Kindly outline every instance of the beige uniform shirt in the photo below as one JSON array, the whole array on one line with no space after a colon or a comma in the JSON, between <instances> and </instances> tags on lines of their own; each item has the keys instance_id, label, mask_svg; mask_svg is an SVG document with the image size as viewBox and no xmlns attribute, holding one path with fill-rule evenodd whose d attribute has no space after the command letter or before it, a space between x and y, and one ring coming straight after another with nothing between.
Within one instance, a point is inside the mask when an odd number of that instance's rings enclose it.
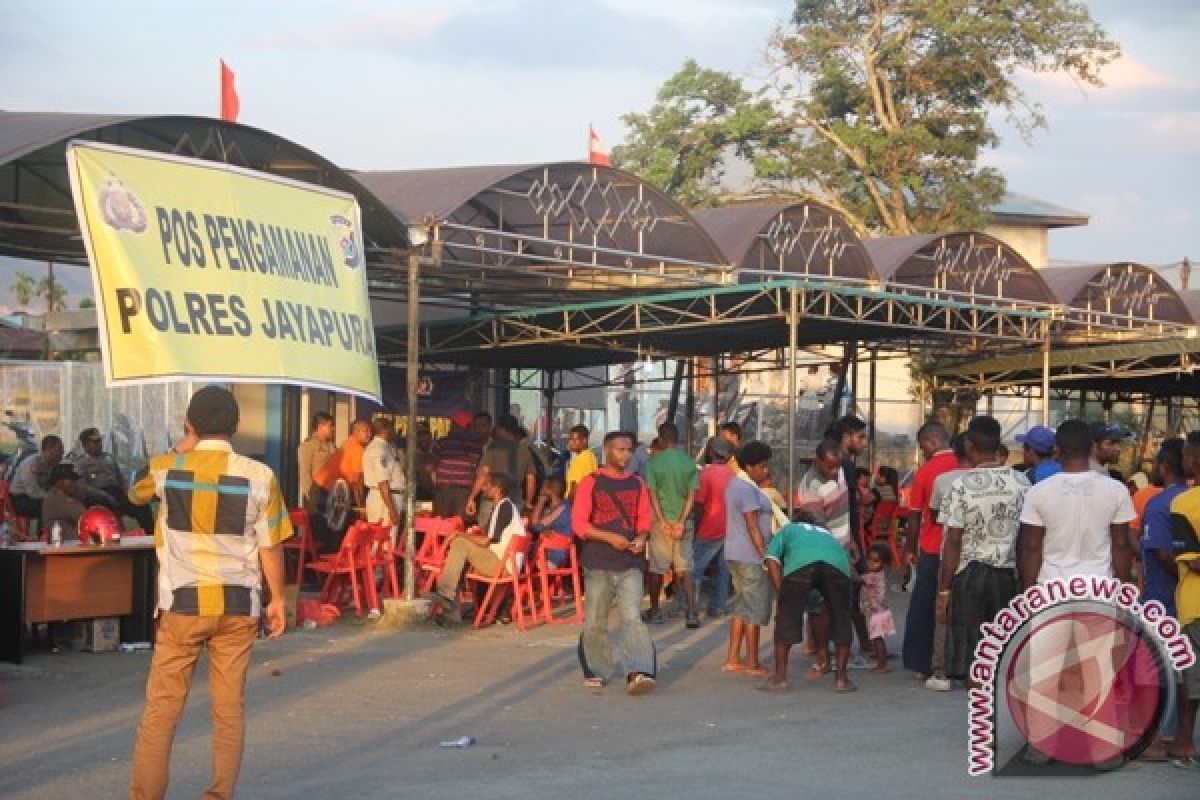
<instances>
[{"instance_id":1,"label":"beige uniform shirt","mask_svg":"<svg viewBox=\"0 0 1200 800\"><path fill-rule=\"evenodd\" d=\"M387 522L389 518L388 507L385 500L378 491L379 483L386 480L389 484L393 501L398 510L404 506L407 481L398 455L390 443L377 437L372 440L365 449L363 457L363 479L367 489L366 504L367 522Z\"/></svg>"}]
</instances>

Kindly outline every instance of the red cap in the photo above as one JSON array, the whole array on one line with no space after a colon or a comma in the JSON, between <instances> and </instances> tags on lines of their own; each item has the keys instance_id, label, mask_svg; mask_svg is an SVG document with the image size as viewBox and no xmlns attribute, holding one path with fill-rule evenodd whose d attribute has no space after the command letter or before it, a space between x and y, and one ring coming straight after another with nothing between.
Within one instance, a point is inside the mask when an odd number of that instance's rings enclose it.
<instances>
[{"instance_id":1,"label":"red cap","mask_svg":"<svg viewBox=\"0 0 1200 800\"><path fill-rule=\"evenodd\" d=\"M460 410L451 415L450 420L457 428L466 428L470 426L473 416L469 410Z\"/></svg>"}]
</instances>

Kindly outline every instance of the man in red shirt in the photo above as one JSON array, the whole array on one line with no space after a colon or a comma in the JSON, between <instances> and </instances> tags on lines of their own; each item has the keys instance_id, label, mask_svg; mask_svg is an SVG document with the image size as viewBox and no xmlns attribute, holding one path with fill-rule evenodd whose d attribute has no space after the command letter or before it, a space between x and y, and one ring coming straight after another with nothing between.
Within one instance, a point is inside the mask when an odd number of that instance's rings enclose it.
<instances>
[{"instance_id":1,"label":"man in red shirt","mask_svg":"<svg viewBox=\"0 0 1200 800\"><path fill-rule=\"evenodd\" d=\"M712 462L701 469L696 504L700 510L696 527L693 549L693 573L695 581L695 596L699 601L701 584L709 564L715 560L716 568L707 614L710 619L720 617L725 611L728 600L731 576L724 554L724 543L726 532L726 509L724 499L725 488L736 475L729 462L733 455L733 445L725 437L715 437L709 445Z\"/></svg>"},{"instance_id":2,"label":"man in red shirt","mask_svg":"<svg viewBox=\"0 0 1200 800\"><path fill-rule=\"evenodd\" d=\"M907 613L902 653L903 667L917 673L916 677L924 682L931 675L942 536L942 527L935 522L930 503L934 482L939 475L958 468L958 460L950 447L950 438L946 428L935 420L922 426L917 433L918 446L926 460L917 472L910 490L909 503L911 514L906 526L908 563L916 565L916 575Z\"/></svg>"},{"instance_id":3,"label":"man in red shirt","mask_svg":"<svg viewBox=\"0 0 1200 800\"><path fill-rule=\"evenodd\" d=\"M641 606L644 593L645 546L651 530L652 512L648 490L640 478L628 470L633 451L633 435L625 432L609 432L604 439L604 466L581 480L575 491L572 512L572 530L581 540L580 561L585 577L585 617L578 650L586 687L601 688L609 681L615 668L609 641L608 622L611 608L616 607L619 619L618 633L628 694L641 695L655 687L656 657L653 641L641 616Z\"/></svg>"}]
</instances>

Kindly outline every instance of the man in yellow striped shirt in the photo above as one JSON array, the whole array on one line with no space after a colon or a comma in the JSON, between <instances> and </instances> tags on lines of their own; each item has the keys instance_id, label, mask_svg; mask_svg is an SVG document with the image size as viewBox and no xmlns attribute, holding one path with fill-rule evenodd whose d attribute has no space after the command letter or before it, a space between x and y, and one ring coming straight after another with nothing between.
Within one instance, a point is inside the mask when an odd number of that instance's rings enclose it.
<instances>
[{"instance_id":1,"label":"man in yellow striped shirt","mask_svg":"<svg viewBox=\"0 0 1200 800\"><path fill-rule=\"evenodd\" d=\"M192 675L202 649L208 652L213 728L213 777L205 798L230 798L234 793L243 754L244 724L243 698L246 675L262 609L260 594L264 575L271 595L265 611L270 638L282 635L285 625L282 542L293 533L276 479L269 467L233 452L230 440L238 427L239 409L231 392L211 385L193 394L186 417L198 440L190 452L170 453L151 458L148 473L131 488L131 501L145 505L157 496L161 501L155 526L155 543L158 562L158 631L133 758L130 798L162 798L167 790L171 744L190 689Z\"/></svg>"}]
</instances>

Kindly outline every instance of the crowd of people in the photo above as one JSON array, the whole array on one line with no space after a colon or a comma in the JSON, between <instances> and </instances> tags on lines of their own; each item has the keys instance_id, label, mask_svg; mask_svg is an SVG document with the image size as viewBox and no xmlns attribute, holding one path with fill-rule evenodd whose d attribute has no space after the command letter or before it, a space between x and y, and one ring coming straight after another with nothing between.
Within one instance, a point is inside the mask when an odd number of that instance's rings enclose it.
<instances>
[{"instance_id":1,"label":"crowd of people","mask_svg":"<svg viewBox=\"0 0 1200 800\"><path fill-rule=\"evenodd\" d=\"M41 535L57 526L64 541L78 538L77 524L89 507L104 507L119 517L127 516L133 519L140 529L148 533L154 530L154 517L148 508L133 503L128 495L129 485L127 478L113 455L104 451L104 440L98 429L91 426L78 436L78 447L68 454L62 438L56 435L48 435L42 438L38 452L26 458L18 464L8 489L15 514L38 523Z\"/></svg>"}]
</instances>

